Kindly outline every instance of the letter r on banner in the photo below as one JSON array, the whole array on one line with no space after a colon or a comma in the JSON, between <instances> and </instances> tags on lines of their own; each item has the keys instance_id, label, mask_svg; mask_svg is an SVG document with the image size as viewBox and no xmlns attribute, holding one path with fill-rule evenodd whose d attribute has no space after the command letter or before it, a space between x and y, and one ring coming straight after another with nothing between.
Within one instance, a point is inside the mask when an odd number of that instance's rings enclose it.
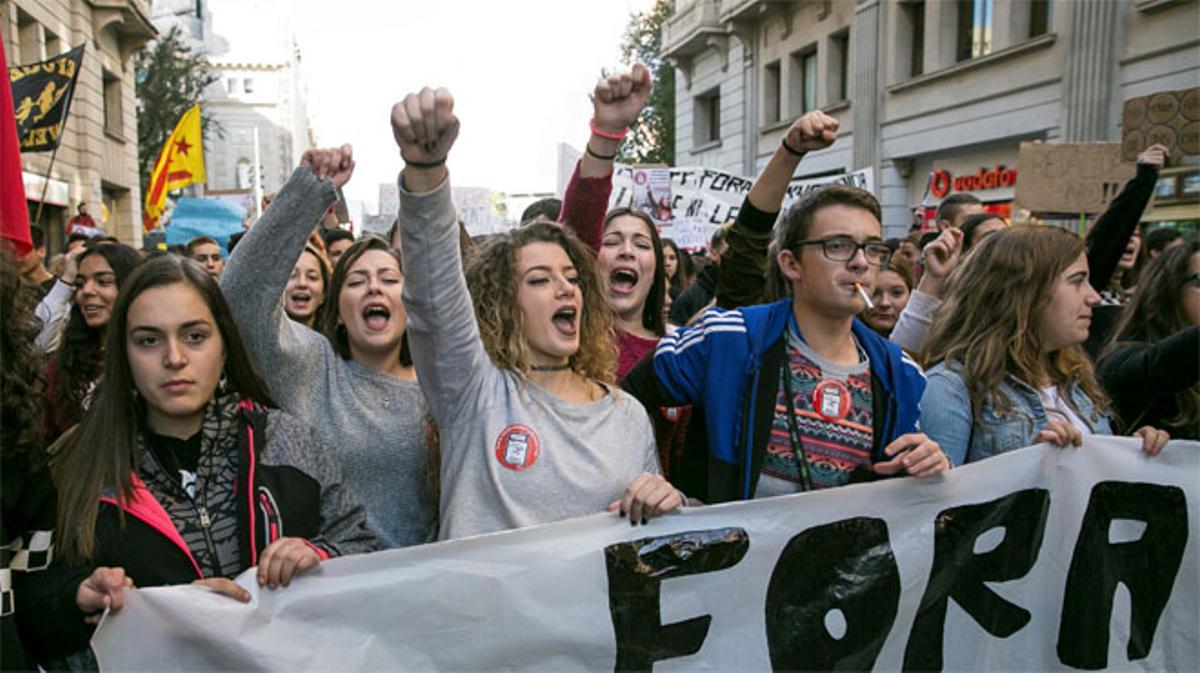
<instances>
[{"instance_id":1,"label":"letter r on banner","mask_svg":"<svg viewBox=\"0 0 1200 673\"><path fill-rule=\"evenodd\" d=\"M1032 617L1028 611L1007 601L986 586L985 582L1011 581L1025 576L1033 567L1042 543L1049 507L1049 492L1044 489L1026 489L986 503L966 505L944 510L935 519L934 556L926 589L909 635L904 657L904 670L942 670L945 621L948 603L951 598L994 637L1007 638L1025 626ZM1004 528L1004 537L995 548L980 554L975 553L976 542L983 534L995 528Z\"/></svg>"}]
</instances>

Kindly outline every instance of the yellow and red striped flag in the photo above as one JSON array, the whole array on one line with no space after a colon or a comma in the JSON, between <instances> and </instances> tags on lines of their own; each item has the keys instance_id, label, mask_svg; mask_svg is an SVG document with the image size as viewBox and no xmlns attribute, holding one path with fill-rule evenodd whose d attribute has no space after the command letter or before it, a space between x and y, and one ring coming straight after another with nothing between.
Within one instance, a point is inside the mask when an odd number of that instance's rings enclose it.
<instances>
[{"instance_id":1,"label":"yellow and red striped flag","mask_svg":"<svg viewBox=\"0 0 1200 673\"><path fill-rule=\"evenodd\" d=\"M164 212L167 193L193 183L206 183L205 165L203 156L200 107L199 102L184 113L163 147L151 173L147 187L143 217L145 233L153 230Z\"/></svg>"}]
</instances>

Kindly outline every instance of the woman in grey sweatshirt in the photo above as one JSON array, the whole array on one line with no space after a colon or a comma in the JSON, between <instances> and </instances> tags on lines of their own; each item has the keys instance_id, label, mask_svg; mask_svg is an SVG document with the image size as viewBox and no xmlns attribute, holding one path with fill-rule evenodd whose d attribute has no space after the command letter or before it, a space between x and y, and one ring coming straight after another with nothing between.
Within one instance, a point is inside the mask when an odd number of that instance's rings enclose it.
<instances>
[{"instance_id":1,"label":"woman in grey sweatshirt","mask_svg":"<svg viewBox=\"0 0 1200 673\"><path fill-rule=\"evenodd\" d=\"M442 440L440 538L449 539L532 525L618 508L635 523L681 506L683 497L660 474L651 425L642 405L611 384L617 358L611 340L611 319L591 252L572 235L552 224L534 224L497 237L478 252L464 278L454 207L444 161L459 129L449 92L425 89L393 107L392 127L406 165L400 181L400 231L407 274L403 297L409 313L409 338L419 376Z\"/></svg>"},{"instance_id":2,"label":"woman in grey sweatshirt","mask_svg":"<svg viewBox=\"0 0 1200 673\"><path fill-rule=\"evenodd\" d=\"M347 181L354 168L349 145L336 150L310 150L260 220L246 234L231 257L220 282L247 346L281 407L311 423L335 452L348 485L367 511L369 523L385 547L401 547L435 540L437 524L436 491L432 484L426 406L412 367L399 361L407 316L400 298L401 268L391 250L348 250L335 275L330 310L336 311L339 336L349 343L348 358L341 357L325 336L289 319L285 313L283 292L291 271L317 221L337 199L336 189Z\"/></svg>"}]
</instances>

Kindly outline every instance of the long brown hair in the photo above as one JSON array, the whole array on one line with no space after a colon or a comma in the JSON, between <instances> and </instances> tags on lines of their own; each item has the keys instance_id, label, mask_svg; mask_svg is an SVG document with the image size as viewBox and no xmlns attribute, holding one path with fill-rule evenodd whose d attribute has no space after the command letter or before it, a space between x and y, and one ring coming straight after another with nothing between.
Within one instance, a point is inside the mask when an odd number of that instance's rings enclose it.
<instances>
[{"instance_id":1,"label":"long brown hair","mask_svg":"<svg viewBox=\"0 0 1200 673\"><path fill-rule=\"evenodd\" d=\"M21 277L17 260L11 253L8 245L0 245L0 449L3 453L5 469L20 475L44 465L44 444L42 436L42 358L34 343L40 328L34 313L38 300L34 287Z\"/></svg>"},{"instance_id":2,"label":"long brown hair","mask_svg":"<svg viewBox=\"0 0 1200 673\"><path fill-rule=\"evenodd\" d=\"M313 326L322 332L331 343L335 351L344 360L351 359L348 335L344 324L339 321L339 295L346 281L350 268L368 251L377 250L387 253L397 262L398 267L403 275L403 266L401 254L382 239L374 236L367 236L351 244L339 259L332 275L332 279L327 285L327 293L320 322ZM407 367L413 365L408 343L407 331L406 329L401 342L401 349L399 358L401 365Z\"/></svg>"},{"instance_id":3,"label":"long brown hair","mask_svg":"<svg viewBox=\"0 0 1200 673\"><path fill-rule=\"evenodd\" d=\"M1047 354L1037 318L1048 303L1059 276L1084 253L1083 241L1073 233L1050 226L1020 226L985 237L951 276L946 300L934 316L924 355L926 367L943 361L960 372L968 387L973 413L977 414L986 401L1001 412L1011 411L1012 403L999 387L1008 374L1036 388L1047 378L1065 392L1078 385L1100 409L1109 403L1097 382L1092 363L1079 344Z\"/></svg>"},{"instance_id":4,"label":"long brown hair","mask_svg":"<svg viewBox=\"0 0 1200 673\"><path fill-rule=\"evenodd\" d=\"M1190 326L1190 321L1183 308L1183 293L1188 292L1189 264L1192 256L1200 252L1200 239L1193 237L1184 244L1165 250L1147 265L1132 297L1114 331L1107 350L1134 343L1154 343L1165 339ZM1200 386L1195 385L1175 395L1179 416L1166 422L1174 426L1194 427L1200 423ZM1121 419L1131 424L1136 419Z\"/></svg>"},{"instance_id":5,"label":"long brown hair","mask_svg":"<svg viewBox=\"0 0 1200 673\"><path fill-rule=\"evenodd\" d=\"M78 302L73 301L68 320L62 335L62 343L53 357L54 368L48 391L52 407L66 424L72 424L81 410L83 401L104 360L103 351L105 327L93 328L88 325ZM93 256L103 257L113 271L115 284L120 289L142 258L141 253L129 246L113 242L98 242L94 240L85 245L86 250L77 258L77 266L82 266L83 260Z\"/></svg>"},{"instance_id":6,"label":"long brown hair","mask_svg":"<svg viewBox=\"0 0 1200 673\"><path fill-rule=\"evenodd\" d=\"M127 325L129 308L136 298L149 289L177 284L188 286L199 294L213 315L225 348L225 372L229 389L262 404L275 407L264 381L257 373L243 344L240 333L216 282L194 261L173 255L164 254L149 259L138 267L123 285L108 326L104 376L96 388L93 401L78 426L64 436L51 450L54 462L53 472L58 492L58 510L55 542L62 559L83 560L91 557L95 547L95 530L101 493L106 489L115 490L118 501L125 503L133 496L133 479L140 462L137 438L142 429L146 404L136 394L127 349Z\"/></svg>"},{"instance_id":7,"label":"long brown hair","mask_svg":"<svg viewBox=\"0 0 1200 673\"><path fill-rule=\"evenodd\" d=\"M615 380L616 360L611 311L602 291L602 283L593 252L571 233L556 225L542 222L535 222L518 229L491 237L467 265L465 274L473 299L483 345L492 361L499 367L527 376L529 369L528 345L522 315L516 301L519 280L516 271L516 253L526 245L537 242L551 243L560 246L566 253L577 271L583 302L579 349L570 359L571 369L586 377L607 383ZM659 284L660 300L663 288Z\"/></svg>"}]
</instances>

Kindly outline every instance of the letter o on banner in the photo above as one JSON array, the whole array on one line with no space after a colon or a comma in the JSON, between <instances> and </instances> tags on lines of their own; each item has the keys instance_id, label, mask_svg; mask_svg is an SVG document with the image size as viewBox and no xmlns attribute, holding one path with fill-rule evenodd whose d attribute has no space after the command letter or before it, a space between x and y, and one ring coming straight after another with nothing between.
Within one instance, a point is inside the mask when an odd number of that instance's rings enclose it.
<instances>
[{"instance_id":1,"label":"letter o on banner","mask_svg":"<svg viewBox=\"0 0 1200 673\"><path fill-rule=\"evenodd\" d=\"M807 529L794 537L787 543L772 573L765 603L765 618L769 653L773 670L872 670L895 620L901 589L899 573L890 543L886 523L880 518L857 517ZM832 623L840 633L831 633L827 623Z\"/></svg>"}]
</instances>

